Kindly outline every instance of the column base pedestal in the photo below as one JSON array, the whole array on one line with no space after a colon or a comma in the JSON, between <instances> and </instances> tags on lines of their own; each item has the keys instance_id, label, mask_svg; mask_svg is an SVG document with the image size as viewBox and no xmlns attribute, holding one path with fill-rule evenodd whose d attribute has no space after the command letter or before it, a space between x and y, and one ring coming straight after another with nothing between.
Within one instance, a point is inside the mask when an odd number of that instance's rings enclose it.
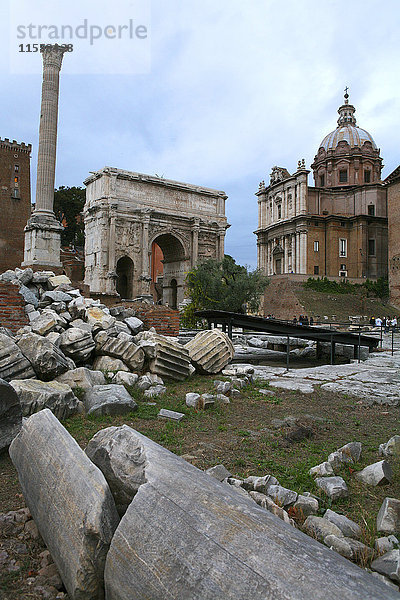
<instances>
[{"instance_id":1,"label":"column base pedestal","mask_svg":"<svg viewBox=\"0 0 400 600\"><path fill-rule=\"evenodd\" d=\"M36 270L42 269L47 270L62 270L62 264L60 259L61 237L63 226L53 217L45 215L34 215L28 221L25 230L24 260L21 267L30 267Z\"/></svg>"}]
</instances>

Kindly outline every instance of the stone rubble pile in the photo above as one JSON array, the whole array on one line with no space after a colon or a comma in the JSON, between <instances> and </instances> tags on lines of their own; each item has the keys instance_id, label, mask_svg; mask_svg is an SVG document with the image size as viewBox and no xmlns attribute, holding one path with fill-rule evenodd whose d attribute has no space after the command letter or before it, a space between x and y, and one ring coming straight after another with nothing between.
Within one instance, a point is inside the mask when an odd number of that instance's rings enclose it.
<instances>
[{"instance_id":1,"label":"stone rubble pile","mask_svg":"<svg viewBox=\"0 0 400 600\"><path fill-rule=\"evenodd\" d=\"M8 512L0 515L0 532L2 539L7 541L0 553L0 567L3 573L14 575L19 573L29 554L29 545L34 544L38 546L38 564L36 570L31 569L25 582L27 589L27 597L42 597L48 599L62 600L67 598L61 577L49 551L46 549L36 525L28 508L23 508L18 510Z\"/></svg>"},{"instance_id":2,"label":"stone rubble pile","mask_svg":"<svg viewBox=\"0 0 400 600\"><path fill-rule=\"evenodd\" d=\"M346 558L359 563L364 564L374 558L371 564L371 571L375 576L379 576L385 584L398 590L400 582L400 557L399 553L400 543L395 534L400 534L400 500L386 497L377 516L377 531L387 535L376 539L374 549L359 541L363 532L359 525L345 516L327 508L322 517L318 516L321 499L308 492L301 494L280 485L278 480L270 474L263 476L250 476L245 479L235 478L223 465L219 464L205 471L219 481L231 486L242 496L249 496L260 506L294 527L301 527L303 531ZM353 465L360 459L362 447L360 442L350 442L329 455L327 461L310 469L309 474L316 477L316 484L333 502L339 498L348 496L347 486L343 478L334 476L334 470L346 464ZM385 461L380 461L355 474L356 478L366 485L383 485L390 482L391 470L390 464ZM385 444L381 444L380 449L394 449L398 436L394 436Z\"/></svg>"},{"instance_id":3,"label":"stone rubble pile","mask_svg":"<svg viewBox=\"0 0 400 600\"><path fill-rule=\"evenodd\" d=\"M118 306L109 309L98 300L83 297L65 275L55 276L52 272L17 269L0 274L0 281L8 281L19 286L19 292L25 300L25 310L30 323L13 334L3 326L0 331L0 381L9 382L19 397L23 418L47 407L61 420L80 412L91 414L125 414L136 409L137 405L126 389L134 385L144 393L144 397L150 400L165 394L164 378L181 382L199 369L203 373L216 373L221 371L233 357L233 346L228 337L219 331L200 333L185 347L177 339L160 335L153 330L144 331L143 322L134 315L134 309ZM21 426L21 419L15 407L15 396L9 391L9 400L4 400L4 386L0 400L0 410L4 416L0 425L0 449L7 446ZM217 401L230 402L217 393ZM210 399L203 398L204 406L212 404ZM240 392L236 388L231 391L231 398Z\"/></svg>"},{"instance_id":4,"label":"stone rubble pile","mask_svg":"<svg viewBox=\"0 0 400 600\"><path fill-rule=\"evenodd\" d=\"M155 600L168 596L188 599L247 600L250 591L253 599L278 598L327 600L339 597L343 600L387 599L398 598L398 592L387 587L385 574L382 582L342 557L340 553L353 557L364 551L357 524L329 509L322 518L315 516L319 506L319 499L284 488L272 475L236 480L224 467L216 466L206 474L126 425L101 430L90 440L85 453L49 410L45 409L27 419L10 447L10 455L16 468L28 507L55 563L54 573L59 574L71 600L138 600L144 598ZM306 518L311 538L293 526L296 512ZM376 570L395 572L396 568L387 556L385 566ZM316 537L338 551L334 553L311 537ZM396 542L392 536L386 543L388 547Z\"/></svg>"}]
</instances>

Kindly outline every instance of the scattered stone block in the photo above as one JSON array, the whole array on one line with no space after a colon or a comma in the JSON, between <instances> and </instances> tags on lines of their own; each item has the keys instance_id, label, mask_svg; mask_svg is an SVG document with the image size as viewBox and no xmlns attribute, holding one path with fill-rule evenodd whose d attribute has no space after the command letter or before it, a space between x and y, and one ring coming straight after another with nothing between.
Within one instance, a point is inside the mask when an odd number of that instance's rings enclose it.
<instances>
[{"instance_id":1,"label":"scattered stone block","mask_svg":"<svg viewBox=\"0 0 400 600\"><path fill-rule=\"evenodd\" d=\"M27 287L25 285L21 285L18 292L23 298L26 304L32 304L36 310L37 306L38 308L39 302L37 296Z\"/></svg>"},{"instance_id":2,"label":"scattered stone block","mask_svg":"<svg viewBox=\"0 0 400 600\"><path fill-rule=\"evenodd\" d=\"M70 327L60 335L59 344L61 351L67 356L73 359L77 363L87 361L91 355L95 348L95 343L91 334L91 333L80 328Z\"/></svg>"},{"instance_id":3,"label":"scattered stone block","mask_svg":"<svg viewBox=\"0 0 400 600\"><path fill-rule=\"evenodd\" d=\"M102 329L107 330L114 326L115 318L110 315L108 309L104 309L97 306L91 306L87 307L85 313L86 317L86 321L92 326L94 332Z\"/></svg>"},{"instance_id":4,"label":"scattered stone block","mask_svg":"<svg viewBox=\"0 0 400 600\"><path fill-rule=\"evenodd\" d=\"M98 432L88 443L85 452L90 459L102 472L112 492L119 515L122 517L141 485L146 482L145 473L145 453L142 445L134 434L132 429L125 425L118 427L109 427Z\"/></svg>"},{"instance_id":5,"label":"scattered stone block","mask_svg":"<svg viewBox=\"0 0 400 600\"><path fill-rule=\"evenodd\" d=\"M135 335L142 331L144 327L144 323L139 318L132 316L124 319L125 324L128 326L133 335Z\"/></svg>"},{"instance_id":6,"label":"scattered stone block","mask_svg":"<svg viewBox=\"0 0 400 600\"><path fill-rule=\"evenodd\" d=\"M293 491L282 486L278 484L268 486L266 493L274 502L280 506L287 507L295 503L298 496L297 492Z\"/></svg>"},{"instance_id":7,"label":"scattered stone block","mask_svg":"<svg viewBox=\"0 0 400 600\"><path fill-rule=\"evenodd\" d=\"M32 282L33 284L42 283L47 283L49 278L55 276L54 272L50 271L38 271L33 273Z\"/></svg>"},{"instance_id":8,"label":"scattered stone block","mask_svg":"<svg viewBox=\"0 0 400 600\"><path fill-rule=\"evenodd\" d=\"M8 269L10 270L7 270L3 273L0 276L1 281L7 282L11 282L17 279L17 278L16 274L14 270Z\"/></svg>"},{"instance_id":9,"label":"scattered stone block","mask_svg":"<svg viewBox=\"0 0 400 600\"><path fill-rule=\"evenodd\" d=\"M375 559L371 564L371 569L381 574L386 576L395 581L400 582L399 561L399 550L395 549Z\"/></svg>"},{"instance_id":10,"label":"scattered stone block","mask_svg":"<svg viewBox=\"0 0 400 600\"><path fill-rule=\"evenodd\" d=\"M324 544L337 552L346 558L352 560L361 561L365 563L374 555L374 551L369 547L359 541L349 537L338 537L335 535L328 535L323 539Z\"/></svg>"},{"instance_id":11,"label":"scattered stone block","mask_svg":"<svg viewBox=\"0 0 400 600\"><path fill-rule=\"evenodd\" d=\"M12 380L10 383L17 394L21 405L23 416L27 417L44 409L50 409L59 420L63 420L75 414L82 412L83 408L82 404L73 393L70 386L56 381L45 382L34 379L26 380Z\"/></svg>"},{"instance_id":12,"label":"scattered stone block","mask_svg":"<svg viewBox=\"0 0 400 600\"><path fill-rule=\"evenodd\" d=\"M394 456L400 456L400 435L395 435L389 439L389 441L379 446L379 455L387 457Z\"/></svg>"},{"instance_id":13,"label":"scattered stone block","mask_svg":"<svg viewBox=\"0 0 400 600\"><path fill-rule=\"evenodd\" d=\"M92 326L88 323L84 322L82 319L75 319L70 321L69 326L73 328L78 328L90 333L92 332Z\"/></svg>"},{"instance_id":14,"label":"scattered stone block","mask_svg":"<svg viewBox=\"0 0 400 600\"><path fill-rule=\"evenodd\" d=\"M266 475L261 477L257 477L249 482L251 485L253 490L265 494L267 494L270 487L274 485L275 486L280 484L277 479L271 475Z\"/></svg>"},{"instance_id":15,"label":"scattered stone block","mask_svg":"<svg viewBox=\"0 0 400 600\"><path fill-rule=\"evenodd\" d=\"M234 355L234 347L231 341L227 335L218 329L213 329L200 332L189 342L186 345L191 360L196 369L200 372L208 374L219 373L232 359Z\"/></svg>"},{"instance_id":16,"label":"scattered stone block","mask_svg":"<svg viewBox=\"0 0 400 600\"><path fill-rule=\"evenodd\" d=\"M147 398L155 398L161 396L165 393L167 389L165 386L161 385L154 385L147 389L144 393L144 397Z\"/></svg>"},{"instance_id":17,"label":"scattered stone block","mask_svg":"<svg viewBox=\"0 0 400 600\"><path fill-rule=\"evenodd\" d=\"M93 370L83 367L79 367L69 371L57 377L56 380L73 388L80 388L86 391L90 389L95 385L105 385L106 381L104 375L101 371Z\"/></svg>"},{"instance_id":18,"label":"scattered stone block","mask_svg":"<svg viewBox=\"0 0 400 600\"><path fill-rule=\"evenodd\" d=\"M197 393L187 393L185 398L185 402L188 407L191 407L197 409L199 408L200 401L201 399L201 395Z\"/></svg>"},{"instance_id":19,"label":"scattered stone block","mask_svg":"<svg viewBox=\"0 0 400 600\"><path fill-rule=\"evenodd\" d=\"M18 346L23 354L30 362L38 378L47 381L51 380L70 369L70 365L67 359L60 349L45 338L33 333L29 333L22 336L18 342Z\"/></svg>"},{"instance_id":20,"label":"scattered stone block","mask_svg":"<svg viewBox=\"0 0 400 600\"><path fill-rule=\"evenodd\" d=\"M120 371L124 371L129 372L129 368L126 366L122 360L108 356L99 356L95 358L93 365L93 369L108 373L114 373Z\"/></svg>"},{"instance_id":21,"label":"scattered stone block","mask_svg":"<svg viewBox=\"0 0 400 600\"><path fill-rule=\"evenodd\" d=\"M308 516L303 525L305 531L311 536L314 537L320 541L323 542L326 537L330 535L333 535L339 538L343 538L344 536L342 532L336 525L321 517L313 516Z\"/></svg>"},{"instance_id":22,"label":"scattered stone block","mask_svg":"<svg viewBox=\"0 0 400 600\"><path fill-rule=\"evenodd\" d=\"M216 393L226 395L230 394L232 387L232 382L230 381L222 381L216 380L213 382L216 392Z\"/></svg>"},{"instance_id":23,"label":"scattered stone block","mask_svg":"<svg viewBox=\"0 0 400 600\"><path fill-rule=\"evenodd\" d=\"M229 397L223 394L216 394L216 398L220 403L225 404L230 404L230 401ZM204 398L204 395L203 396Z\"/></svg>"},{"instance_id":24,"label":"scattered stone block","mask_svg":"<svg viewBox=\"0 0 400 600\"><path fill-rule=\"evenodd\" d=\"M391 483L393 475L392 474L392 470L388 461L383 460L366 467L355 475L357 479L366 484L374 486L387 484Z\"/></svg>"},{"instance_id":25,"label":"scattered stone block","mask_svg":"<svg viewBox=\"0 0 400 600\"><path fill-rule=\"evenodd\" d=\"M318 511L319 507L319 501L315 498L309 497L299 494L297 499L292 508L295 512L296 516L300 518L304 519L311 515L315 515Z\"/></svg>"},{"instance_id":26,"label":"scattered stone block","mask_svg":"<svg viewBox=\"0 0 400 600\"><path fill-rule=\"evenodd\" d=\"M185 414L165 409L161 409L158 414L158 417L179 422L180 421L184 418Z\"/></svg>"},{"instance_id":27,"label":"scattered stone block","mask_svg":"<svg viewBox=\"0 0 400 600\"><path fill-rule=\"evenodd\" d=\"M148 375L144 375L138 378L137 386L140 390L144 391L148 389L152 386L152 382L153 383L151 379Z\"/></svg>"},{"instance_id":28,"label":"scattered stone block","mask_svg":"<svg viewBox=\"0 0 400 600\"><path fill-rule=\"evenodd\" d=\"M323 517L325 519L336 525L342 532L345 537L349 537L355 539L361 539L362 531L359 525L345 516L337 513L331 510L332 509L327 509Z\"/></svg>"},{"instance_id":29,"label":"scattered stone block","mask_svg":"<svg viewBox=\"0 0 400 600\"><path fill-rule=\"evenodd\" d=\"M13 339L4 333L0 333L0 378L7 381L14 379L27 379L31 377L35 377L35 372L31 364L23 354L18 346Z\"/></svg>"},{"instance_id":30,"label":"scattered stone block","mask_svg":"<svg viewBox=\"0 0 400 600\"><path fill-rule=\"evenodd\" d=\"M322 477L315 480L316 485L321 489L333 500L343 497L348 497L348 489L346 484L342 477Z\"/></svg>"},{"instance_id":31,"label":"scattered stone block","mask_svg":"<svg viewBox=\"0 0 400 600\"><path fill-rule=\"evenodd\" d=\"M48 300L52 303L56 302L57 303L65 303L67 304L73 299L71 295L62 291L59 290L55 291L46 291L42 297L42 300Z\"/></svg>"},{"instance_id":32,"label":"scattered stone block","mask_svg":"<svg viewBox=\"0 0 400 600\"><path fill-rule=\"evenodd\" d=\"M218 464L213 467L210 468L205 471L208 475L210 475L216 479L221 482L225 479L231 477L232 475L225 467L223 464Z\"/></svg>"},{"instance_id":33,"label":"scattered stone block","mask_svg":"<svg viewBox=\"0 0 400 600\"><path fill-rule=\"evenodd\" d=\"M400 532L400 500L394 498L386 497L383 502L378 513L377 518L377 531L390 534Z\"/></svg>"},{"instance_id":34,"label":"scattered stone block","mask_svg":"<svg viewBox=\"0 0 400 600\"><path fill-rule=\"evenodd\" d=\"M57 346L59 346L59 341L61 336L62 335L54 331L46 335L46 339L47 339L53 344Z\"/></svg>"},{"instance_id":35,"label":"scattered stone block","mask_svg":"<svg viewBox=\"0 0 400 600\"><path fill-rule=\"evenodd\" d=\"M10 456L17 470L24 496L32 515L57 567L71 600L98 600L103 597L103 577L104 565L109 546L119 520L112 495L102 473L89 459L52 413L46 409L34 415L24 422L22 429L10 446Z\"/></svg>"},{"instance_id":36,"label":"scattered stone block","mask_svg":"<svg viewBox=\"0 0 400 600\"><path fill-rule=\"evenodd\" d=\"M32 332L42 336L46 335L55 329L57 325L57 321L55 317L49 312L42 311L32 322L30 319L30 325L32 329Z\"/></svg>"},{"instance_id":37,"label":"scattered stone block","mask_svg":"<svg viewBox=\"0 0 400 600\"><path fill-rule=\"evenodd\" d=\"M123 385L118 385L110 384L108 385L96 385L87 391L85 398L85 407L88 414L103 415L124 415L137 409L137 404L129 394Z\"/></svg>"},{"instance_id":38,"label":"scattered stone block","mask_svg":"<svg viewBox=\"0 0 400 600\"><path fill-rule=\"evenodd\" d=\"M60 285L62 284L66 284L71 285L71 280L65 275L60 275L56 276L50 276L47 280L48 283L51 288L54 289Z\"/></svg>"},{"instance_id":39,"label":"scattered stone block","mask_svg":"<svg viewBox=\"0 0 400 600\"><path fill-rule=\"evenodd\" d=\"M0 453L4 450L8 448L11 442L18 433L22 425L22 411L20 402L17 394L12 386L4 380L0 379Z\"/></svg>"},{"instance_id":40,"label":"scattered stone block","mask_svg":"<svg viewBox=\"0 0 400 600\"><path fill-rule=\"evenodd\" d=\"M123 371L118 371L113 379L113 383L130 387L136 384L138 380L138 375L135 373L131 373Z\"/></svg>"},{"instance_id":41,"label":"scattered stone block","mask_svg":"<svg viewBox=\"0 0 400 600\"><path fill-rule=\"evenodd\" d=\"M288 514L282 507L277 505L271 498L259 492L254 491L250 491L249 494L258 505L267 510L285 522L290 524L291 520Z\"/></svg>"},{"instance_id":42,"label":"scattered stone block","mask_svg":"<svg viewBox=\"0 0 400 600\"><path fill-rule=\"evenodd\" d=\"M256 476L249 476L242 481L242 486L245 490L249 491L254 490L254 482L260 478Z\"/></svg>"},{"instance_id":43,"label":"scattered stone block","mask_svg":"<svg viewBox=\"0 0 400 600\"><path fill-rule=\"evenodd\" d=\"M328 456L328 462L331 463L333 469L340 467L343 463L354 463L358 461L360 457L362 448L362 444L359 442L351 442L338 449L338 450Z\"/></svg>"},{"instance_id":44,"label":"scattered stone block","mask_svg":"<svg viewBox=\"0 0 400 600\"><path fill-rule=\"evenodd\" d=\"M375 540L375 549L378 554L384 554L394 549L398 549L399 541L397 537L393 535L388 536L379 538Z\"/></svg>"},{"instance_id":45,"label":"scattered stone block","mask_svg":"<svg viewBox=\"0 0 400 600\"><path fill-rule=\"evenodd\" d=\"M313 476L322 477L328 477L334 475L334 471L330 462L326 461L314 467L309 470L309 475Z\"/></svg>"}]
</instances>

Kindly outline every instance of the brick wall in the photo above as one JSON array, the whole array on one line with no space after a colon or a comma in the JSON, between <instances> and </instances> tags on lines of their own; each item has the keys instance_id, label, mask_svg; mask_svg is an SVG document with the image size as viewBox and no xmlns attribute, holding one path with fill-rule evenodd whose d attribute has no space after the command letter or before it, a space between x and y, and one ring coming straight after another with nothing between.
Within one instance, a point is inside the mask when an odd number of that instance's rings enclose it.
<instances>
[{"instance_id":1,"label":"brick wall","mask_svg":"<svg viewBox=\"0 0 400 600\"><path fill-rule=\"evenodd\" d=\"M25 304L23 297L19 293L19 287L10 283L4 282L0 282L0 326L7 327L14 333L29 322L24 310Z\"/></svg>"},{"instance_id":2,"label":"brick wall","mask_svg":"<svg viewBox=\"0 0 400 600\"><path fill-rule=\"evenodd\" d=\"M30 158L31 146L7 140L0 140L0 199L1 203L0 222L0 272L20 266L24 256L24 228L31 214L30 167Z\"/></svg>"},{"instance_id":3,"label":"brick wall","mask_svg":"<svg viewBox=\"0 0 400 600\"><path fill-rule=\"evenodd\" d=\"M177 336L179 333L179 311L170 308L162 305L151 305L141 302L124 302L122 305L126 307L130 307L134 309L137 316L139 318L143 321L146 329L154 327L157 333L167 336Z\"/></svg>"}]
</instances>

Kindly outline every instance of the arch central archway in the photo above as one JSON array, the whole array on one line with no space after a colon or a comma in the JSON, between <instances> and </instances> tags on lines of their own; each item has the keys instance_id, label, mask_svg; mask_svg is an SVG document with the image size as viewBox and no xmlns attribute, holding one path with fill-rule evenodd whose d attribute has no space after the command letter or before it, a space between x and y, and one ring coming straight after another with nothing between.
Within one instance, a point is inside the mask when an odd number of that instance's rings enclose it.
<instances>
[{"instance_id":1,"label":"arch central archway","mask_svg":"<svg viewBox=\"0 0 400 600\"><path fill-rule=\"evenodd\" d=\"M175 235L171 233L164 233L159 235L152 240L152 246L151 259L152 261L151 270L153 282L153 296L156 301L159 300L164 304L168 304L171 308L177 308L184 298L184 286L185 276L189 266L184 246L181 240ZM159 262L162 262L162 277L160 274ZM160 252L156 251L158 247Z\"/></svg>"}]
</instances>

